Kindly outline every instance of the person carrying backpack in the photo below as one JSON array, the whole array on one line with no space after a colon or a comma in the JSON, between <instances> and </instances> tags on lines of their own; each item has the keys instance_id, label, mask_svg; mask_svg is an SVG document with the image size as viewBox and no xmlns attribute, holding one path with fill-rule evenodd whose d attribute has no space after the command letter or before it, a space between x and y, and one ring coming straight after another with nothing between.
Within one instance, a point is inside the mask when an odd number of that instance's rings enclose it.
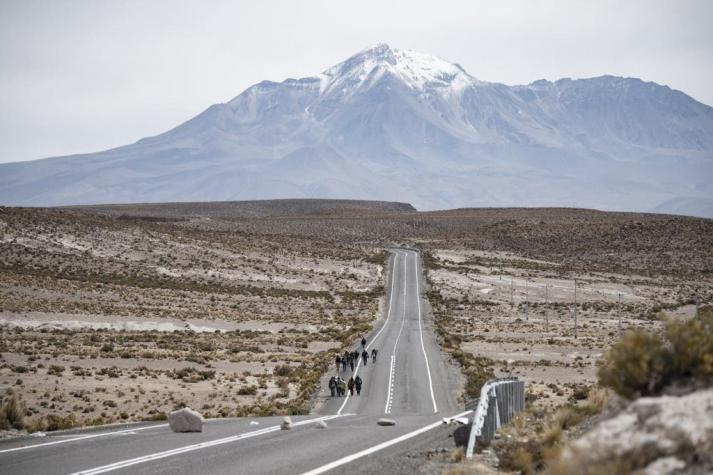
<instances>
[{"instance_id":1,"label":"person carrying backpack","mask_svg":"<svg viewBox=\"0 0 713 475\"><path fill-rule=\"evenodd\" d=\"M354 381L354 385L358 396L360 394L362 387L362 381L361 377L357 375Z\"/></svg>"},{"instance_id":2,"label":"person carrying backpack","mask_svg":"<svg viewBox=\"0 0 713 475\"><path fill-rule=\"evenodd\" d=\"M378 352L379 351L375 348L373 348L371 354L372 360L375 364L375 362Z\"/></svg>"},{"instance_id":3,"label":"person carrying backpack","mask_svg":"<svg viewBox=\"0 0 713 475\"><path fill-rule=\"evenodd\" d=\"M354 394L354 392L355 381L353 377L352 376L348 382L348 388L351 396L352 395Z\"/></svg>"},{"instance_id":4,"label":"person carrying backpack","mask_svg":"<svg viewBox=\"0 0 713 475\"><path fill-rule=\"evenodd\" d=\"M337 383L335 378L336 377L332 376L329 381L329 387L331 395L331 397L335 397L337 387Z\"/></svg>"},{"instance_id":5,"label":"person carrying backpack","mask_svg":"<svg viewBox=\"0 0 713 475\"><path fill-rule=\"evenodd\" d=\"M369 355L367 351L365 350L364 350L361 355L363 360L364 366L366 366L368 361Z\"/></svg>"},{"instance_id":6,"label":"person carrying backpack","mask_svg":"<svg viewBox=\"0 0 713 475\"><path fill-rule=\"evenodd\" d=\"M367 341L365 337L363 335L361 339L361 344L364 349L366 349L366 345Z\"/></svg>"},{"instance_id":7,"label":"person carrying backpack","mask_svg":"<svg viewBox=\"0 0 713 475\"><path fill-rule=\"evenodd\" d=\"M346 392L347 386L345 381L340 377L338 383L339 390L340 394L340 396L344 396Z\"/></svg>"}]
</instances>

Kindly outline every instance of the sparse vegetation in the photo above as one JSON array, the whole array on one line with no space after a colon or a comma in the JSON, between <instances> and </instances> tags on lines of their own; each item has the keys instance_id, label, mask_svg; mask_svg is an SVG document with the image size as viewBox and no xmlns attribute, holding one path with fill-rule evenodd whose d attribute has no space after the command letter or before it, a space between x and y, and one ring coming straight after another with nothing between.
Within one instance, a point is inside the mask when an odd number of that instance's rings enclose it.
<instances>
[{"instance_id":1,"label":"sparse vegetation","mask_svg":"<svg viewBox=\"0 0 713 475\"><path fill-rule=\"evenodd\" d=\"M688 321L682 322L673 321L668 323L662 335L653 334L641 329L632 330L610 349L599 372L600 383L611 388L619 394L629 399L660 394L663 389L674 384L682 385L694 383L705 384L713 381L713 307L708 306L701 309L696 317Z\"/></svg>"},{"instance_id":2,"label":"sparse vegetation","mask_svg":"<svg viewBox=\"0 0 713 475\"><path fill-rule=\"evenodd\" d=\"M11 393L0 400L0 430L7 430L13 428L19 430L25 428L24 419L24 408L22 402L20 401L15 393Z\"/></svg>"}]
</instances>

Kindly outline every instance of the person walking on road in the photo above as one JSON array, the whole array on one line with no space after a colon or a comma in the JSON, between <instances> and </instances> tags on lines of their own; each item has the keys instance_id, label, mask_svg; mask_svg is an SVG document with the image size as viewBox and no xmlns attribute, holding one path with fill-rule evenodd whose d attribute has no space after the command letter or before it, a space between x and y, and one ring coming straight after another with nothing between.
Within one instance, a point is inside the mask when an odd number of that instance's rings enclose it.
<instances>
[{"instance_id":1,"label":"person walking on road","mask_svg":"<svg viewBox=\"0 0 713 475\"><path fill-rule=\"evenodd\" d=\"M371 352L372 362L375 363L378 352L378 351L375 347Z\"/></svg>"},{"instance_id":2,"label":"person walking on road","mask_svg":"<svg viewBox=\"0 0 713 475\"><path fill-rule=\"evenodd\" d=\"M337 386L336 379L334 376L332 376L329 381L329 387L331 395L331 397L335 397L336 393Z\"/></svg>"},{"instance_id":3,"label":"person walking on road","mask_svg":"<svg viewBox=\"0 0 713 475\"><path fill-rule=\"evenodd\" d=\"M361 344L364 349L366 349L366 345L367 341L365 337L363 335L361 339Z\"/></svg>"},{"instance_id":4,"label":"person walking on road","mask_svg":"<svg viewBox=\"0 0 713 475\"><path fill-rule=\"evenodd\" d=\"M366 366L368 361L369 355L367 351L365 350L364 350L361 355L362 357L364 366Z\"/></svg>"},{"instance_id":5,"label":"person walking on road","mask_svg":"<svg viewBox=\"0 0 713 475\"><path fill-rule=\"evenodd\" d=\"M354 385L358 396L360 394L362 387L362 381L361 377L357 375L354 381Z\"/></svg>"},{"instance_id":6,"label":"person walking on road","mask_svg":"<svg viewBox=\"0 0 713 475\"><path fill-rule=\"evenodd\" d=\"M338 376L336 380L337 394L337 395L341 397L345 394L346 386L344 380L340 377Z\"/></svg>"},{"instance_id":7,"label":"person walking on road","mask_svg":"<svg viewBox=\"0 0 713 475\"><path fill-rule=\"evenodd\" d=\"M355 361L352 354L350 354L349 361L350 366L352 373L354 370L354 363Z\"/></svg>"},{"instance_id":8,"label":"person walking on road","mask_svg":"<svg viewBox=\"0 0 713 475\"><path fill-rule=\"evenodd\" d=\"M335 359L336 367L336 371L339 372L341 364L341 359L340 355L337 354Z\"/></svg>"},{"instance_id":9,"label":"person walking on road","mask_svg":"<svg viewBox=\"0 0 713 475\"><path fill-rule=\"evenodd\" d=\"M353 397L354 391L355 381L353 377L352 376L348 382L348 388L351 396L352 395Z\"/></svg>"}]
</instances>

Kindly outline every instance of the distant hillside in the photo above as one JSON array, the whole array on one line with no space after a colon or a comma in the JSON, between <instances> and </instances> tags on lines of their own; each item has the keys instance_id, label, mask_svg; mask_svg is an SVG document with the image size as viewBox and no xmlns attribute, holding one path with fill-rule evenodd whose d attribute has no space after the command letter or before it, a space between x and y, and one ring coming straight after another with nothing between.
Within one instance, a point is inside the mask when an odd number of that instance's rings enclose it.
<instances>
[{"instance_id":1,"label":"distant hillside","mask_svg":"<svg viewBox=\"0 0 713 475\"><path fill-rule=\"evenodd\" d=\"M286 199L282 200L233 201L217 202L120 204L110 205L93 205L70 207L66 208L88 211L114 217L152 220L151 218L175 220L196 217L233 218L253 218L304 215L337 214L347 215L377 213L393 213L416 212L415 208L408 203L356 200L300 199Z\"/></svg>"}]
</instances>

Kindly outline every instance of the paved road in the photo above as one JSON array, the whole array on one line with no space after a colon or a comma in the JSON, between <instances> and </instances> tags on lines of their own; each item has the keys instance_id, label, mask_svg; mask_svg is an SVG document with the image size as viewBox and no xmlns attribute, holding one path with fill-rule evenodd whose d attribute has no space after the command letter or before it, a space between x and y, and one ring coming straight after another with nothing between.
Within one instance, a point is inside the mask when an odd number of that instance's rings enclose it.
<instances>
[{"instance_id":1,"label":"paved road","mask_svg":"<svg viewBox=\"0 0 713 475\"><path fill-rule=\"evenodd\" d=\"M421 297L423 279L418 253L408 250L399 249L393 251L385 314L367 339L367 349L378 348L377 363L359 364L355 369L365 382L361 395L328 399L314 415L294 417L295 427L289 431L279 431L280 418L248 418L208 420L202 434L173 434L165 424L128 425L124 427L58 434L39 439L24 438L0 443L0 474L138 473L185 474L193 473L210 474L263 473L280 474L338 472L355 471L360 458L401 447L428 430L438 427L442 418L459 413L448 377L448 371L438 349L425 302ZM394 418L398 424L390 427L377 426L376 421L382 417ZM319 418L326 421L328 429L319 429L314 426Z\"/></svg>"}]
</instances>

